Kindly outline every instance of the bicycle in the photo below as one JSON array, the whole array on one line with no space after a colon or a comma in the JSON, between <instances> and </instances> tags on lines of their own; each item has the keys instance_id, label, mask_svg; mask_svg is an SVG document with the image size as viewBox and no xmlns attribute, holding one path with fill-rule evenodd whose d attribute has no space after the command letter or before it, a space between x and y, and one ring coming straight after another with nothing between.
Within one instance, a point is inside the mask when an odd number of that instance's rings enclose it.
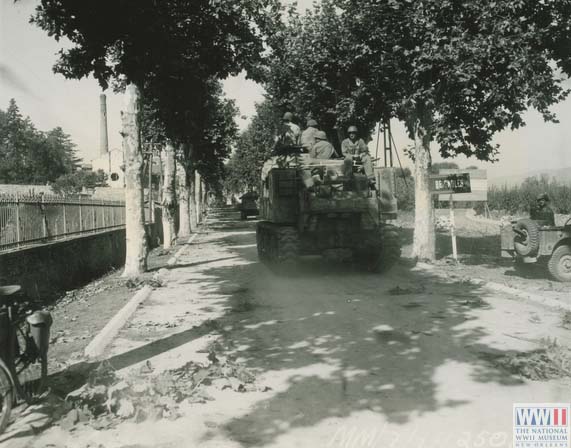
<instances>
[{"instance_id":1,"label":"bicycle","mask_svg":"<svg viewBox=\"0 0 571 448\"><path fill-rule=\"evenodd\" d=\"M47 360L47 355L49 344L49 335L52 319L49 311L40 309L32 311L35 307L26 297L19 294L21 287L17 285L0 286L0 434L4 431L8 423L13 406L19 398L29 404L33 403L44 391L48 371Z\"/></svg>"}]
</instances>

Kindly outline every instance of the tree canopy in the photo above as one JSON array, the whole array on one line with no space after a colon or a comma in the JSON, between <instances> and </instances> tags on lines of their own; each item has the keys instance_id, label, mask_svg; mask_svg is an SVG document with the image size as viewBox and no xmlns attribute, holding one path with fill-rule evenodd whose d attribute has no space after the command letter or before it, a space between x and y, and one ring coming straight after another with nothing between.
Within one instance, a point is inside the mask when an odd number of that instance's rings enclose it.
<instances>
[{"instance_id":1,"label":"tree canopy","mask_svg":"<svg viewBox=\"0 0 571 448\"><path fill-rule=\"evenodd\" d=\"M23 117L14 99L11 99L6 111L0 110L0 157L3 161L0 165L0 183L27 184L44 184L55 181L60 176L72 173L78 167L80 160L76 155L75 145L60 126L46 132L37 130L29 117Z\"/></svg>"},{"instance_id":2,"label":"tree canopy","mask_svg":"<svg viewBox=\"0 0 571 448\"><path fill-rule=\"evenodd\" d=\"M265 86L269 96L276 106L283 111L290 110L297 114L304 126L307 119L314 118L334 142L338 130L342 130L351 124L358 125L364 134L369 134L378 117L371 110L379 108L379 100L371 101L361 101L359 97L361 93L358 88L361 71L358 63L354 58L355 42L348 37L349 25L347 16L339 13L334 3L330 0L324 0L302 16L293 8L290 9L284 21L271 40L273 50L265 80Z\"/></svg>"},{"instance_id":3,"label":"tree canopy","mask_svg":"<svg viewBox=\"0 0 571 448\"><path fill-rule=\"evenodd\" d=\"M348 34L355 44L353 57L361 63L360 89L372 101L381 98L387 113L404 121L412 135L417 124L421 124L430 140L436 140L443 158L463 154L483 160L493 160L497 155L497 147L491 142L494 134L507 128L516 129L525 124L521 115L530 108L535 108L547 120L555 120L549 107L568 96L558 68L569 72L569 57L570 39L569 22L571 3L567 0L552 2L489 0L478 2L459 2L452 0L426 0L414 2L403 0L337 0L336 4L344 14L350 17Z\"/></svg>"},{"instance_id":4,"label":"tree canopy","mask_svg":"<svg viewBox=\"0 0 571 448\"><path fill-rule=\"evenodd\" d=\"M236 145L235 150L226 166L226 175L225 186L226 190L237 193L247 190L258 189L261 177L261 171L264 161L269 158L274 145L274 137L277 133L280 115L280 110L268 99L256 105L256 113L245 131L241 133Z\"/></svg>"}]
</instances>

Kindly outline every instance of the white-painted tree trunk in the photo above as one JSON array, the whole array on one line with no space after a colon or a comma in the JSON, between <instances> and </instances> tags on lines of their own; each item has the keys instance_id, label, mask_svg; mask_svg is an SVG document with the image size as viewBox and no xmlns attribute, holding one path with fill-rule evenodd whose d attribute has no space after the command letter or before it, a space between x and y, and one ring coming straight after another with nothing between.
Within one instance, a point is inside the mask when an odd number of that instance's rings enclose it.
<instances>
[{"instance_id":1,"label":"white-painted tree trunk","mask_svg":"<svg viewBox=\"0 0 571 448\"><path fill-rule=\"evenodd\" d=\"M169 140L166 144L162 155L164 168L163 183L162 217L163 233L163 249L170 249L176 237L175 221L176 205L175 180L175 172L176 168L175 161L175 152L172 144Z\"/></svg>"},{"instance_id":2,"label":"white-painted tree trunk","mask_svg":"<svg viewBox=\"0 0 571 448\"><path fill-rule=\"evenodd\" d=\"M208 187L205 181L202 181L202 193L201 198L202 208L202 212L203 220L205 220L207 215L208 209Z\"/></svg>"},{"instance_id":3,"label":"white-painted tree trunk","mask_svg":"<svg viewBox=\"0 0 571 448\"><path fill-rule=\"evenodd\" d=\"M124 96L123 112L121 112L123 145L125 164L126 244L126 259L123 277L133 277L145 273L147 266L147 245L144 222L144 193L142 180L143 156L141 147L138 117L140 96L138 88L133 84L128 84Z\"/></svg>"},{"instance_id":4,"label":"white-painted tree trunk","mask_svg":"<svg viewBox=\"0 0 571 448\"><path fill-rule=\"evenodd\" d=\"M179 210L179 223L178 238L185 238L189 237L192 231L189 217L190 213L190 186L187 171L181 163L177 165L177 190Z\"/></svg>"},{"instance_id":5,"label":"white-painted tree trunk","mask_svg":"<svg viewBox=\"0 0 571 448\"><path fill-rule=\"evenodd\" d=\"M196 208L197 222L199 225L202 221L202 204L201 199L202 187L202 183L201 176L197 171L195 174L195 198Z\"/></svg>"},{"instance_id":6,"label":"white-painted tree trunk","mask_svg":"<svg viewBox=\"0 0 571 448\"><path fill-rule=\"evenodd\" d=\"M197 230L198 226L197 204L196 197L196 174L194 170L189 174L190 180L190 208L189 212L190 216L190 223L192 231L194 232Z\"/></svg>"},{"instance_id":7,"label":"white-painted tree trunk","mask_svg":"<svg viewBox=\"0 0 571 448\"><path fill-rule=\"evenodd\" d=\"M422 126L417 125L414 133L415 141L415 210L415 222L413 242L413 251L412 256L420 260L435 260L435 237L433 207L432 197L430 191L429 169L431 164L430 145L430 140L426 135Z\"/></svg>"}]
</instances>

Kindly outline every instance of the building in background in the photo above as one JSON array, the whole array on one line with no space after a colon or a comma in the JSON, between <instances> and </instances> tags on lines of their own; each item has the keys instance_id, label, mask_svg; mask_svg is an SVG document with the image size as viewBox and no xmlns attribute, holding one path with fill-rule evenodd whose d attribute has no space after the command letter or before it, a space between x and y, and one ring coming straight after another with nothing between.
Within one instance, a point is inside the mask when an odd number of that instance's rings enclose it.
<instances>
[{"instance_id":1,"label":"building in background","mask_svg":"<svg viewBox=\"0 0 571 448\"><path fill-rule=\"evenodd\" d=\"M124 154L122 149L115 149L109 150L108 142L106 95L100 94L100 143L99 156L91 160L91 167L93 171L102 170L108 175L107 184L112 188L124 188L125 184L124 171Z\"/></svg>"}]
</instances>

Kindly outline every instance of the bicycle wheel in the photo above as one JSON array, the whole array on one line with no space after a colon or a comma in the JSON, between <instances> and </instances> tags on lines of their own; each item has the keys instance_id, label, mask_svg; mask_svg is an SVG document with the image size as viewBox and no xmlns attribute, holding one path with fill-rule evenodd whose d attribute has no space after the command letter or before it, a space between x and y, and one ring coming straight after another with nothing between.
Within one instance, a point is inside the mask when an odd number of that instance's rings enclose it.
<instances>
[{"instance_id":1,"label":"bicycle wheel","mask_svg":"<svg viewBox=\"0 0 571 448\"><path fill-rule=\"evenodd\" d=\"M0 434L3 433L9 421L12 407L14 400L14 389L9 370L3 361L0 358Z\"/></svg>"},{"instance_id":2,"label":"bicycle wheel","mask_svg":"<svg viewBox=\"0 0 571 448\"><path fill-rule=\"evenodd\" d=\"M47 355L40 353L30 333L29 325L25 320L16 327L16 336L15 358L14 367L18 392L21 398L29 404L33 402L44 392L47 375Z\"/></svg>"}]
</instances>

